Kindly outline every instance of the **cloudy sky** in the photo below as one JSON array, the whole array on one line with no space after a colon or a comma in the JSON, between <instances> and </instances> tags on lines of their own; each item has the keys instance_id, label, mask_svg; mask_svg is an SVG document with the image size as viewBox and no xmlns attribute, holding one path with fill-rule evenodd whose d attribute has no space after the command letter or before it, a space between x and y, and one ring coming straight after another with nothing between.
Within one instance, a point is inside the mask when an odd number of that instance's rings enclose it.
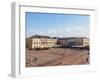
<instances>
[{"instance_id":1,"label":"cloudy sky","mask_svg":"<svg viewBox=\"0 0 100 80\"><path fill-rule=\"evenodd\" d=\"M89 17L88 15L84 15L68 14L58 14L44 13L40 13L26 12L25 17L26 15L25 19L26 17L25 21L26 25L26 37L29 37L33 35L45 35L53 37L76 37L74 36L79 37L89 37Z\"/></svg>"}]
</instances>

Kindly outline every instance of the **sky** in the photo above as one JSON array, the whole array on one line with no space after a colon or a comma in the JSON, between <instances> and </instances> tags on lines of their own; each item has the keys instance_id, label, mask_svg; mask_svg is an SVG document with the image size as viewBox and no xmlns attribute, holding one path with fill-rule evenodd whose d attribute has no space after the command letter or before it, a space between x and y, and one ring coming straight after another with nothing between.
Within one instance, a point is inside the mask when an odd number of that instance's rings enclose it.
<instances>
[{"instance_id":1,"label":"sky","mask_svg":"<svg viewBox=\"0 0 100 80\"><path fill-rule=\"evenodd\" d=\"M26 33L26 37L29 37L33 35L44 35L54 37L89 37L89 20L90 16L89 15L85 15L71 14L60 14L56 13L58 14L54 13L37 13L31 12L27 12L25 13L25 17Z\"/></svg>"}]
</instances>

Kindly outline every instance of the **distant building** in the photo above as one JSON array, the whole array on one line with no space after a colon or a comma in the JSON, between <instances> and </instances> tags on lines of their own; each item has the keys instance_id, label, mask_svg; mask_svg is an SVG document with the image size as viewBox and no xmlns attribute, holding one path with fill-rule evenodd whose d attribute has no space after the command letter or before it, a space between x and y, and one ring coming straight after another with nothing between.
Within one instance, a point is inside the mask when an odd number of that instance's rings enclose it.
<instances>
[{"instance_id":1,"label":"distant building","mask_svg":"<svg viewBox=\"0 0 100 80\"><path fill-rule=\"evenodd\" d=\"M68 38L64 38L58 39L58 41L59 45L62 45L62 47L89 47L89 39L85 37L66 37Z\"/></svg>"},{"instance_id":2,"label":"distant building","mask_svg":"<svg viewBox=\"0 0 100 80\"><path fill-rule=\"evenodd\" d=\"M49 38L48 40L47 38L47 43L48 47L56 47L57 45L57 39Z\"/></svg>"},{"instance_id":3,"label":"distant building","mask_svg":"<svg viewBox=\"0 0 100 80\"><path fill-rule=\"evenodd\" d=\"M37 35L33 36L29 38L26 39L26 47L30 49L41 48L46 48L55 47L57 44L57 39L54 39L47 36L42 36Z\"/></svg>"},{"instance_id":4,"label":"distant building","mask_svg":"<svg viewBox=\"0 0 100 80\"><path fill-rule=\"evenodd\" d=\"M57 45L58 43L59 47L67 47L68 46L68 42L66 38L58 38L57 41Z\"/></svg>"},{"instance_id":5,"label":"distant building","mask_svg":"<svg viewBox=\"0 0 100 80\"><path fill-rule=\"evenodd\" d=\"M52 38L48 36L42 36L36 35L31 37L26 39L26 47L30 49L41 48L47 48L60 47L70 47L68 48L75 47L89 47L89 39L85 37L72 37L62 38L52 37Z\"/></svg>"}]
</instances>

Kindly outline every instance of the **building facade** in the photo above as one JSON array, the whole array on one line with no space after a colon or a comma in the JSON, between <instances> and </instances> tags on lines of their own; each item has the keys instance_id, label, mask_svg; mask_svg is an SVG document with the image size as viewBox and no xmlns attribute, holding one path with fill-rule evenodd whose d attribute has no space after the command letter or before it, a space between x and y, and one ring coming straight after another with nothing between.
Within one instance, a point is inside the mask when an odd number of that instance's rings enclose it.
<instances>
[{"instance_id":1,"label":"building facade","mask_svg":"<svg viewBox=\"0 0 100 80\"><path fill-rule=\"evenodd\" d=\"M85 37L67 37L69 38L60 39L60 41L63 47L88 47L89 45L89 39Z\"/></svg>"},{"instance_id":2,"label":"building facade","mask_svg":"<svg viewBox=\"0 0 100 80\"><path fill-rule=\"evenodd\" d=\"M57 44L57 39L54 39L47 36L34 36L26 39L26 44L27 46L26 47L30 49L41 48L48 48L55 47Z\"/></svg>"},{"instance_id":3,"label":"building facade","mask_svg":"<svg viewBox=\"0 0 100 80\"><path fill-rule=\"evenodd\" d=\"M60 38L53 38L46 36L41 36L35 35L37 36L33 36L31 37L26 39L26 48L32 49L39 48L47 48L60 47L66 47L70 48L75 47L89 47L89 39L85 37L74 37Z\"/></svg>"}]
</instances>

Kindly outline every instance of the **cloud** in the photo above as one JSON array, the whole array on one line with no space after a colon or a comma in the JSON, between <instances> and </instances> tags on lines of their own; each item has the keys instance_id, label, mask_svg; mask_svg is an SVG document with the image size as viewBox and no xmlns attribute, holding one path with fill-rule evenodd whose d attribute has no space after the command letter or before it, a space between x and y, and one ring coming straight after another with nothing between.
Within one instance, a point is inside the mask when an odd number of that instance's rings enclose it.
<instances>
[{"instance_id":1,"label":"cloud","mask_svg":"<svg viewBox=\"0 0 100 80\"><path fill-rule=\"evenodd\" d=\"M89 37L89 31L85 29L82 27L66 27L64 28L51 29L48 29L48 33L47 31L48 35L62 37L72 37L76 36L81 37Z\"/></svg>"},{"instance_id":2,"label":"cloud","mask_svg":"<svg viewBox=\"0 0 100 80\"><path fill-rule=\"evenodd\" d=\"M89 37L89 29L82 26L68 27L63 26L65 27L60 27L48 28L47 30L43 31L31 29L27 32L27 36L31 36L36 34L41 35L45 35L55 37L76 37L74 36L81 37Z\"/></svg>"}]
</instances>

